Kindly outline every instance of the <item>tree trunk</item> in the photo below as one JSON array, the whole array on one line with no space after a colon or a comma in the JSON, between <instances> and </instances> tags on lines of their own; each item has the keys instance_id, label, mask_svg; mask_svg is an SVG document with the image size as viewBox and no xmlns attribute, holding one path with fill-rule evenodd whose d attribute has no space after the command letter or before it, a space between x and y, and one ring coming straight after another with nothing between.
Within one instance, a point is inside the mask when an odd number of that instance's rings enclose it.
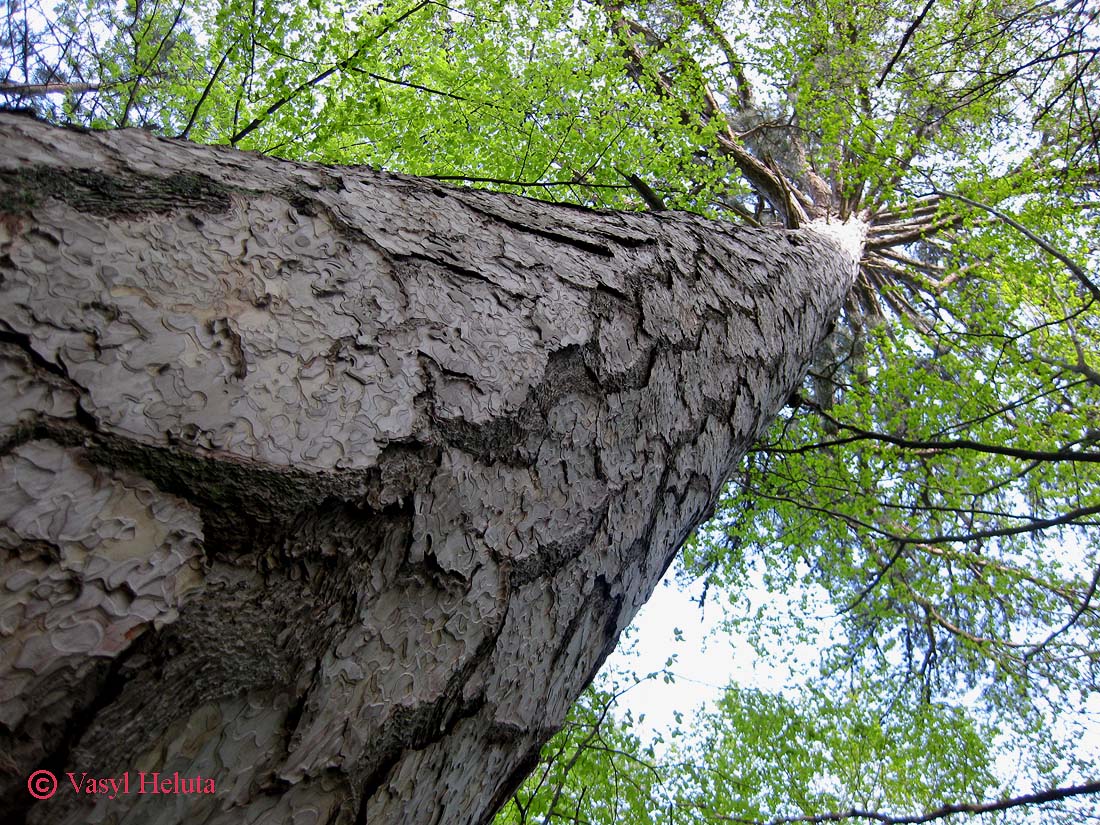
<instances>
[{"instance_id":1,"label":"tree trunk","mask_svg":"<svg viewBox=\"0 0 1100 825\"><path fill-rule=\"evenodd\" d=\"M853 257L820 233L740 229L681 214L617 214L556 205L357 168L296 164L129 131L88 133L3 114L0 177L0 587L0 807L31 823L483 823L506 800L695 526L708 516L730 470L795 388L855 274ZM38 768L59 778L54 797L35 802L27 778ZM113 795L107 781L85 794L89 778L127 780Z\"/></svg>"}]
</instances>

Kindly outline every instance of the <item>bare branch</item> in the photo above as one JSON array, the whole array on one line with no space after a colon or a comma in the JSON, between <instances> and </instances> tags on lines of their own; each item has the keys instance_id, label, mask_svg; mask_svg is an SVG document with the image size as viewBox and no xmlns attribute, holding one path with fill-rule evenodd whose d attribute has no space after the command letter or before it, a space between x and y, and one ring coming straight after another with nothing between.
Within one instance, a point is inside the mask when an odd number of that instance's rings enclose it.
<instances>
[{"instance_id":1,"label":"bare branch","mask_svg":"<svg viewBox=\"0 0 1100 825\"><path fill-rule=\"evenodd\" d=\"M881 88L890 72L901 55L906 46L913 35L922 22L934 3L934 0L928 0L928 1L917 17L907 29L894 54L882 72L876 84L876 88Z\"/></svg>"},{"instance_id":2,"label":"bare branch","mask_svg":"<svg viewBox=\"0 0 1100 825\"><path fill-rule=\"evenodd\" d=\"M0 94L24 97L38 97L60 93L81 94L100 90L102 84L86 82L58 82L31 84L24 84L8 82L0 83Z\"/></svg>"},{"instance_id":3,"label":"bare branch","mask_svg":"<svg viewBox=\"0 0 1100 825\"><path fill-rule=\"evenodd\" d=\"M616 167L616 171L625 179L629 182L636 192L640 195L651 211L666 211L667 207L662 198L642 179L636 174L624 172Z\"/></svg>"},{"instance_id":4,"label":"bare branch","mask_svg":"<svg viewBox=\"0 0 1100 825\"><path fill-rule=\"evenodd\" d=\"M769 446L755 448L752 452L795 453L831 446L837 446L863 440L876 440L903 448L925 452L948 450L967 450L1029 460L1050 461L1073 461L1087 463L1100 463L1100 452L1087 452L1071 449L1051 450L1034 450L979 442L968 439L930 440L911 439L868 430L836 420L814 402L804 398L800 401L825 418L838 430L854 433L851 437L795 448L784 448Z\"/></svg>"},{"instance_id":5,"label":"bare branch","mask_svg":"<svg viewBox=\"0 0 1100 825\"><path fill-rule=\"evenodd\" d=\"M222 56L193 109L188 121L185 127L178 136L181 139L188 139L200 111L215 83L226 62L240 41L243 34L237 37Z\"/></svg>"},{"instance_id":6,"label":"bare branch","mask_svg":"<svg viewBox=\"0 0 1100 825\"><path fill-rule=\"evenodd\" d=\"M818 823L837 822L855 819L869 820L887 825L919 825L959 814L973 815L997 812L1030 805L1039 805L1092 794L1100 793L1100 781L1091 781L1079 785L1067 786L990 802L950 804L924 814L892 816L870 811L854 809L844 812L835 812L818 815L795 817L781 817L766 821L712 814L713 819L745 825L794 825L799 822L814 825Z\"/></svg>"},{"instance_id":7,"label":"bare branch","mask_svg":"<svg viewBox=\"0 0 1100 825\"><path fill-rule=\"evenodd\" d=\"M1045 640L1034 647L1024 655L1024 661L1031 659L1045 648L1056 638L1075 624L1088 609L1100 583L1100 567L1098 567L1093 577L1090 585L1081 603L1070 618L1061 626L1050 633Z\"/></svg>"},{"instance_id":8,"label":"bare branch","mask_svg":"<svg viewBox=\"0 0 1100 825\"><path fill-rule=\"evenodd\" d=\"M808 219L805 211L794 196L794 189L783 173L758 159L748 151L731 128L713 94L704 82L700 81L704 104L702 112L691 112L685 109L680 112L681 121L686 124L697 122L705 126L716 119L722 128L714 135L718 150L734 160L744 178L770 203L785 226L789 228L796 228ZM659 48L668 46L657 33L626 17L618 3L604 0L613 29L623 47L631 66L630 75L640 87L645 78L653 85L648 90L665 99L675 98L671 80L661 73L648 67L634 35L641 35L646 43ZM703 76L698 66L694 66L693 75ZM689 59L680 52L681 63Z\"/></svg>"}]
</instances>

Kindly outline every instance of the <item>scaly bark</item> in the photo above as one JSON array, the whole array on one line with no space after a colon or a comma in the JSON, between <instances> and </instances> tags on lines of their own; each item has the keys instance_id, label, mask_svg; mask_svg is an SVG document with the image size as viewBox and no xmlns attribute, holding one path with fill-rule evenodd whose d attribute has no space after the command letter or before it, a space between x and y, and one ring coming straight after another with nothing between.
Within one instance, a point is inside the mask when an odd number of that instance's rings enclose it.
<instances>
[{"instance_id":1,"label":"scaly bark","mask_svg":"<svg viewBox=\"0 0 1100 825\"><path fill-rule=\"evenodd\" d=\"M0 115L0 177L0 541L5 565L0 603L0 752L6 755L0 807L31 823L481 823L505 800L661 576L684 538L709 512L732 466L788 397L854 278L856 258L819 232L740 229L681 214L613 214L464 189L370 170L295 164L128 131L101 133L57 130L24 117ZM214 779L215 794L169 797L136 794L137 771ZM64 773L131 776L131 793L110 800L74 793ZM54 771L62 781L54 797L32 805L25 780L37 767Z\"/></svg>"}]
</instances>

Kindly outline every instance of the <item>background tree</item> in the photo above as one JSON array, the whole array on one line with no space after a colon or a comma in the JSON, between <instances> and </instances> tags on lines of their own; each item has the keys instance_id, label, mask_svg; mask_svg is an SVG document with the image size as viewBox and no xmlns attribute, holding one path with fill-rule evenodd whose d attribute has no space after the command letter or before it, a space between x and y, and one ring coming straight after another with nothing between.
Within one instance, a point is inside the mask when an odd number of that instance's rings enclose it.
<instances>
[{"instance_id":1,"label":"background tree","mask_svg":"<svg viewBox=\"0 0 1100 825\"><path fill-rule=\"evenodd\" d=\"M795 226L815 218L862 219L868 226L858 281L834 334L819 352L809 381L738 471L715 524L687 545L684 570L734 605L730 621L768 652L791 637L821 644L823 685L858 685L861 701L885 713L917 714L964 699L1018 742L1034 742L1029 780L1039 786L1087 778L1088 756L1065 742L1042 746L1062 718L1078 716L1097 689L1098 481L1097 244L1097 11L1085 2L992 3L666 2L429 3L385 7L314 3L285 10L268 4L87 6L53 15L10 14L4 42L11 54L7 97L50 116L102 126L129 124L293 158L376 165L555 200L617 208L683 209L751 224ZM775 590L822 595L843 631L827 641L798 615L740 611L738 594L754 572Z\"/></svg>"}]
</instances>

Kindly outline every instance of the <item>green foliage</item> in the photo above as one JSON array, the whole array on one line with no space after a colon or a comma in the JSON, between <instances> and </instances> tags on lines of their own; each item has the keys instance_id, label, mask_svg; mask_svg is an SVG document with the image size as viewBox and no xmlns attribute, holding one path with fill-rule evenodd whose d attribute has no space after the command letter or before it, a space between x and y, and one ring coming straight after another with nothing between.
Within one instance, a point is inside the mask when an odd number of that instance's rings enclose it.
<instances>
[{"instance_id":1,"label":"green foliage","mask_svg":"<svg viewBox=\"0 0 1100 825\"><path fill-rule=\"evenodd\" d=\"M712 712L699 716L689 734L676 730L673 745L660 741L646 745L633 733L634 721L629 714L620 718L609 712L621 691L590 689L573 708L562 732L544 748L540 766L497 817L498 825L583 821L645 825L653 821L673 825L711 821L763 822L778 817L811 817L827 811L932 810L960 799L980 799L997 790L991 744L997 731L960 708L939 703L919 704L890 714L875 705L876 696L851 691L837 698L808 687L791 698L731 686Z\"/></svg>"},{"instance_id":2,"label":"green foliage","mask_svg":"<svg viewBox=\"0 0 1100 825\"><path fill-rule=\"evenodd\" d=\"M794 699L748 690L728 689L717 710L705 718L695 744L683 755L689 768L679 802L682 808L706 815L716 813L751 820L765 820L778 816L811 816L825 811L866 810L930 810L957 799L980 798L995 787L988 744L991 733L960 708L937 704L918 705L903 712L883 715L871 697L853 691L837 699L810 688Z\"/></svg>"},{"instance_id":3,"label":"green foliage","mask_svg":"<svg viewBox=\"0 0 1100 825\"><path fill-rule=\"evenodd\" d=\"M618 693L590 688L571 710L560 733L544 748L540 765L523 786L514 795L495 820L498 825L524 825L528 823L578 820L614 823L648 823L654 820L665 793L665 773L656 766L654 746L645 744L631 731L634 719L629 716L620 721L610 714Z\"/></svg>"},{"instance_id":4,"label":"green foliage","mask_svg":"<svg viewBox=\"0 0 1100 825\"><path fill-rule=\"evenodd\" d=\"M701 578L727 610L727 627L774 659L805 643L821 650L820 671L800 674L804 686L780 697L732 687L717 709L667 751L650 751L608 705L616 690L588 693L500 821L668 822L812 815L840 809L923 810L993 792L996 760L1013 749L1036 787L1077 780L1093 769L1071 732L1100 690L1100 328L1095 250L1100 249L1100 12L1081 0L928 2L811 0L576 0L420 2L74 0L54 8L12 6L0 42L7 59L4 96L52 118L101 127L132 125L296 159L367 164L588 206L640 209L653 204L636 179L667 206L755 225L858 218L869 226L860 274L838 328L819 352L805 386L739 467L714 520L684 546L682 576ZM26 84L60 84L50 94Z\"/></svg>"}]
</instances>

